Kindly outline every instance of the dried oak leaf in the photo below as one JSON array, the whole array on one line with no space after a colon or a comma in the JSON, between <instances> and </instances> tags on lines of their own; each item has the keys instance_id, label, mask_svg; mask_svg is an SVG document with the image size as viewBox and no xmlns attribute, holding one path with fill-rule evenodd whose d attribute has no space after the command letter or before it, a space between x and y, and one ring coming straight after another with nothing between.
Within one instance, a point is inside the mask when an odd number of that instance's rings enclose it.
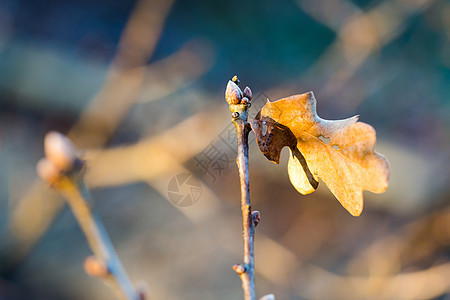
<instances>
[{"instance_id":1,"label":"dried oak leaf","mask_svg":"<svg viewBox=\"0 0 450 300\"><path fill-rule=\"evenodd\" d=\"M258 114L255 119L250 121L261 151L269 160L278 163L281 151L284 146L289 146L291 153L288 164L288 171L291 182L298 192L305 195L314 192L318 185L318 178L322 179L343 206L354 216L359 216L363 208L363 190L379 193L384 192L388 185L389 167L386 158L374 151L376 136L375 130L369 125L358 121L358 116L342 120L324 120L317 115L316 108L316 101L312 92L292 96L272 102L268 101ZM329 143L325 142L329 138Z\"/></svg>"}]
</instances>

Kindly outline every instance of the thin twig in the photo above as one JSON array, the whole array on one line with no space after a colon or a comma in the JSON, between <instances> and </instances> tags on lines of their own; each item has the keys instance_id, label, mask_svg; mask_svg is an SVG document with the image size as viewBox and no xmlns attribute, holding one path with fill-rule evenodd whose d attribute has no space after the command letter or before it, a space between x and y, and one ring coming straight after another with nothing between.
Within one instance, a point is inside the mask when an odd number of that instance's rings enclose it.
<instances>
[{"instance_id":1,"label":"thin twig","mask_svg":"<svg viewBox=\"0 0 450 300\"><path fill-rule=\"evenodd\" d=\"M79 224L86 237L88 244L96 257L89 257L85 262L85 269L88 274L99 278L114 291L119 299L130 300L142 300L133 286L124 269L118 257L106 231L95 209L89 192L84 183L85 163L80 157L79 152L69 139L65 136L57 132L48 132L45 137L44 142L45 158L41 159L37 165L37 171L39 176L65 197Z\"/></svg>"},{"instance_id":2,"label":"thin twig","mask_svg":"<svg viewBox=\"0 0 450 300\"><path fill-rule=\"evenodd\" d=\"M87 239L88 243L96 258L106 269L104 276L99 276L117 295L119 299L139 300L138 294L127 275L117 255L110 239L99 217L94 208L89 191L87 189L82 179L71 178L70 176L65 176L61 178L57 188L65 197Z\"/></svg>"},{"instance_id":3,"label":"thin twig","mask_svg":"<svg viewBox=\"0 0 450 300\"><path fill-rule=\"evenodd\" d=\"M256 221L253 220L253 216L259 221L259 212L252 213L251 208L249 185L248 141L248 136L251 128L248 122L248 108L250 107L251 91L248 87L242 92L237 85L239 81L236 76L228 84L226 94L226 100L229 105L237 135L238 144L237 165L238 163L241 191L241 204L243 228L244 252L244 265L236 265L232 268L240 275L244 292L245 300L255 300L255 287L254 276L255 272L254 261L254 237Z\"/></svg>"},{"instance_id":4,"label":"thin twig","mask_svg":"<svg viewBox=\"0 0 450 300\"><path fill-rule=\"evenodd\" d=\"M254 265L254 236L255 226L252 217L249 189L249 179L248 156L248 144L249 124L241 119L233 120L236 129L238 141L238 151L237 162L239 171L241 190L241 204L243 228L244 250L244 270L239 274L241 279L245 297L246 300L255 300Z\"/></svg>"}]
</instances>

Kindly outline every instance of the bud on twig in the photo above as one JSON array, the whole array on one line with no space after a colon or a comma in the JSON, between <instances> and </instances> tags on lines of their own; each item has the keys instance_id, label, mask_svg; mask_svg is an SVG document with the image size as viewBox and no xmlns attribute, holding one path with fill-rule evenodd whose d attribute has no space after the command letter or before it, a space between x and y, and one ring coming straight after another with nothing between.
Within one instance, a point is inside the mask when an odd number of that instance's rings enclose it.
<instances>
[{"instance_id":1,"label":"bud on twig","mask_svg":"<svg viewBox=\"0 0 450 300\"><path fill-rule=\"evenodd\" d=\"M252 98L252 93L251 89L247 86L246 86L243 93L244 97L247 97L250 101Z\"/></svg>"},{"instance_id":2,"label":"bud on twig","mask_svg":"<svg viewBox=\"0 0 450 300\"><path fill-rule=\"evenodd\" d=\"M148 284L146 282L142 281L139 281L137 285L137 292L139 300L146 300L148 299L147 294L148 296Z\"/></svg>"},{"instance_id":3,"label":"bud on twig","mask_svg":"<svg viewBox=\"0 0 450 300\"><path fill-rule=\"evenodd\" d=\"M42 158L38 163L36 167L37 172L39 176L47 182L52 183L58 178L60 174L60 170L50 161L46 158Z\"/></svg>"},{"instance_id":4,"label":"bud on twig","mask_svg":"<svg viewBox=\"0 0 450 300\"><path fill-rule=\"evenodd\" d=\"M95 257L94 256L90 256L85 259L84 264L84 268L86 273L91 276L98 277L104 277L110 274L110 273L106 265Z\"/></svg>"},{"instance_id":5,"label":"bud on twig","mask_svg":"<svg viewBox=\"0 0 450 300\"><path fill-rule=\"evenodd\" d=\"M46 134L44 141L44 149L47 159L58 169L62 171L71 168L77 159L77 150L70 140L63 134L53 131Z\"/></svg>"},{"instance_id":6,"label":"bud on twig","mask_svg":"<svg viewBox=\"0 0 450 300\"><path fill-rule=\"evenodd\" d=\"M236 83L230 80L227 85L225 96L226 100L229 105L234 105L239 104L243 96L242 92Z\"/></svg>"},{"instance_id":7,"label":"bud on twig","mask_svg":"<svg viewBox=\"0 0 450 300\"><path fill-rule=\"evenodd\" d=\"M44 139L44 149L46 157L40 160L37 165L37 172L40 177L52 185L58 181L62 176L70 173L73 175L78 174L82 167L83 163L78 156L78 150L67 137L60 133L53 131L48 133L47 133Z\"/></svg>"},{"instance_id":8,"label":"bud on twig","mask_svg":"<svg viewBox=\"0 0 450 300\"><path fill-rule=\"evenodd\" d=\"M246 268L242 265L241 264L237 264L232 267L235 272L240 275L241 274L245 273L246 272Z\"/></svg>"},{"instance_id":9,"label":"bud on twig","mask_svg":"<svg viewBox=\"0 0 450 300\"><path fill-rule=\"evenodd\" d=\"M258 211L253 211L252 214L252 219L255 226L256 227L259 223L261 221L260 212Z\"/></svg>"}]
</instances>

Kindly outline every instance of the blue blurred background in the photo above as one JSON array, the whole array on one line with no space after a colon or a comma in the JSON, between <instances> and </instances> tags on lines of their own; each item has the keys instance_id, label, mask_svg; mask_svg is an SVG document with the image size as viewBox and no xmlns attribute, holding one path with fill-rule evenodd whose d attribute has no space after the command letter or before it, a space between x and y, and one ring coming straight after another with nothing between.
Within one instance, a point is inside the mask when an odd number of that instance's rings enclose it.
<instances>
[{"instance_id":1,"label":"blue blurred background","mask_svg":"<svg viewBox=\"0 0 450 300\"><path fill-rule=\"evenodd\" d=\"M254 93L252 117L268 98L272 100L313 90L317 99L319 116L330 120L358 115L377 130L377 150L387 157L391 166L390 186L382 196L366 192L363 215L355 219L344 210L322 182L315 193L303 197L291 186L286 172L287 150L283 150L281 165L273 165L260 154L251 133L250 166L253 208L261 211L262 221L257 229L256 248L257 295L272 293L279 299L450 299L450 192L449 188L450 112L450 2L443 0L206 1L122 0L60 1L0 0L0 216L0 299L112 299L112 294L100 281L85 274L82 265L90 251L74 218L61 197L36 176L35 165L43 155L43 136L52 129L67 134L84 153L89 165L85 180L92 190L99 213L133 282L147 281L150 299L242 299L241 283L231 266L242 260L238 173L234 161L234 138L224 92L227 81L236 73L244 86L249 85ZM201 187L180 183L178 191L168 184L171 180L193 176ZM172 198L174 193L194 201L181 204Z\"/></svg>"}]
</instances>

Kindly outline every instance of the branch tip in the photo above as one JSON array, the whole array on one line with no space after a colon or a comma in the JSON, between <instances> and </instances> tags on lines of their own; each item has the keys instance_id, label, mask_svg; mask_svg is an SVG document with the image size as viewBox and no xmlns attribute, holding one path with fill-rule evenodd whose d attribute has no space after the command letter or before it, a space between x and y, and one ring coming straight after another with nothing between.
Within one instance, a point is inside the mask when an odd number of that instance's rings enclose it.
<instances>
[{"instance_id":1,"label":"branch tip","mask_svg":"<svg viewBox=\"0 0 450 300\"><path fill-rule=\"evenodd\" d=\"M38 175L48 183L53 188L58 189L58 186L66 179L76 179L82 175L85 166L85 162L80 157L79 151L77 149L69 139L64 134L53 131L48 133L47 133L44 139L44 147L45 157L38 162L36 168Z\"/></svg>"},{"instance_id":2,"label":"branch tip","mask_svg":"<svg viewBox=\"0 0 450 300\"><path fill-rule=\"evenodd\" d=\"M45 135L44 142L44 148L45 154L48 160L52 162L54 166L61 170L65 170L70 169L78 158L78 151L72 142L64 135L60 133L55 131L51 131Z\"/></svg>"},{"instance_id":3,"label":"branch tip","mask_svg":"<svg viewBox=\"0 0 450 300\"><path fill-rule=\"evenodd\" d=\"M225 99L229 105L235 105L240 104L242 97L243 99L243 94L241 90L237 84L233 81L229 81L226 88L225 95Z\"/></svg>"}]
</instances>

